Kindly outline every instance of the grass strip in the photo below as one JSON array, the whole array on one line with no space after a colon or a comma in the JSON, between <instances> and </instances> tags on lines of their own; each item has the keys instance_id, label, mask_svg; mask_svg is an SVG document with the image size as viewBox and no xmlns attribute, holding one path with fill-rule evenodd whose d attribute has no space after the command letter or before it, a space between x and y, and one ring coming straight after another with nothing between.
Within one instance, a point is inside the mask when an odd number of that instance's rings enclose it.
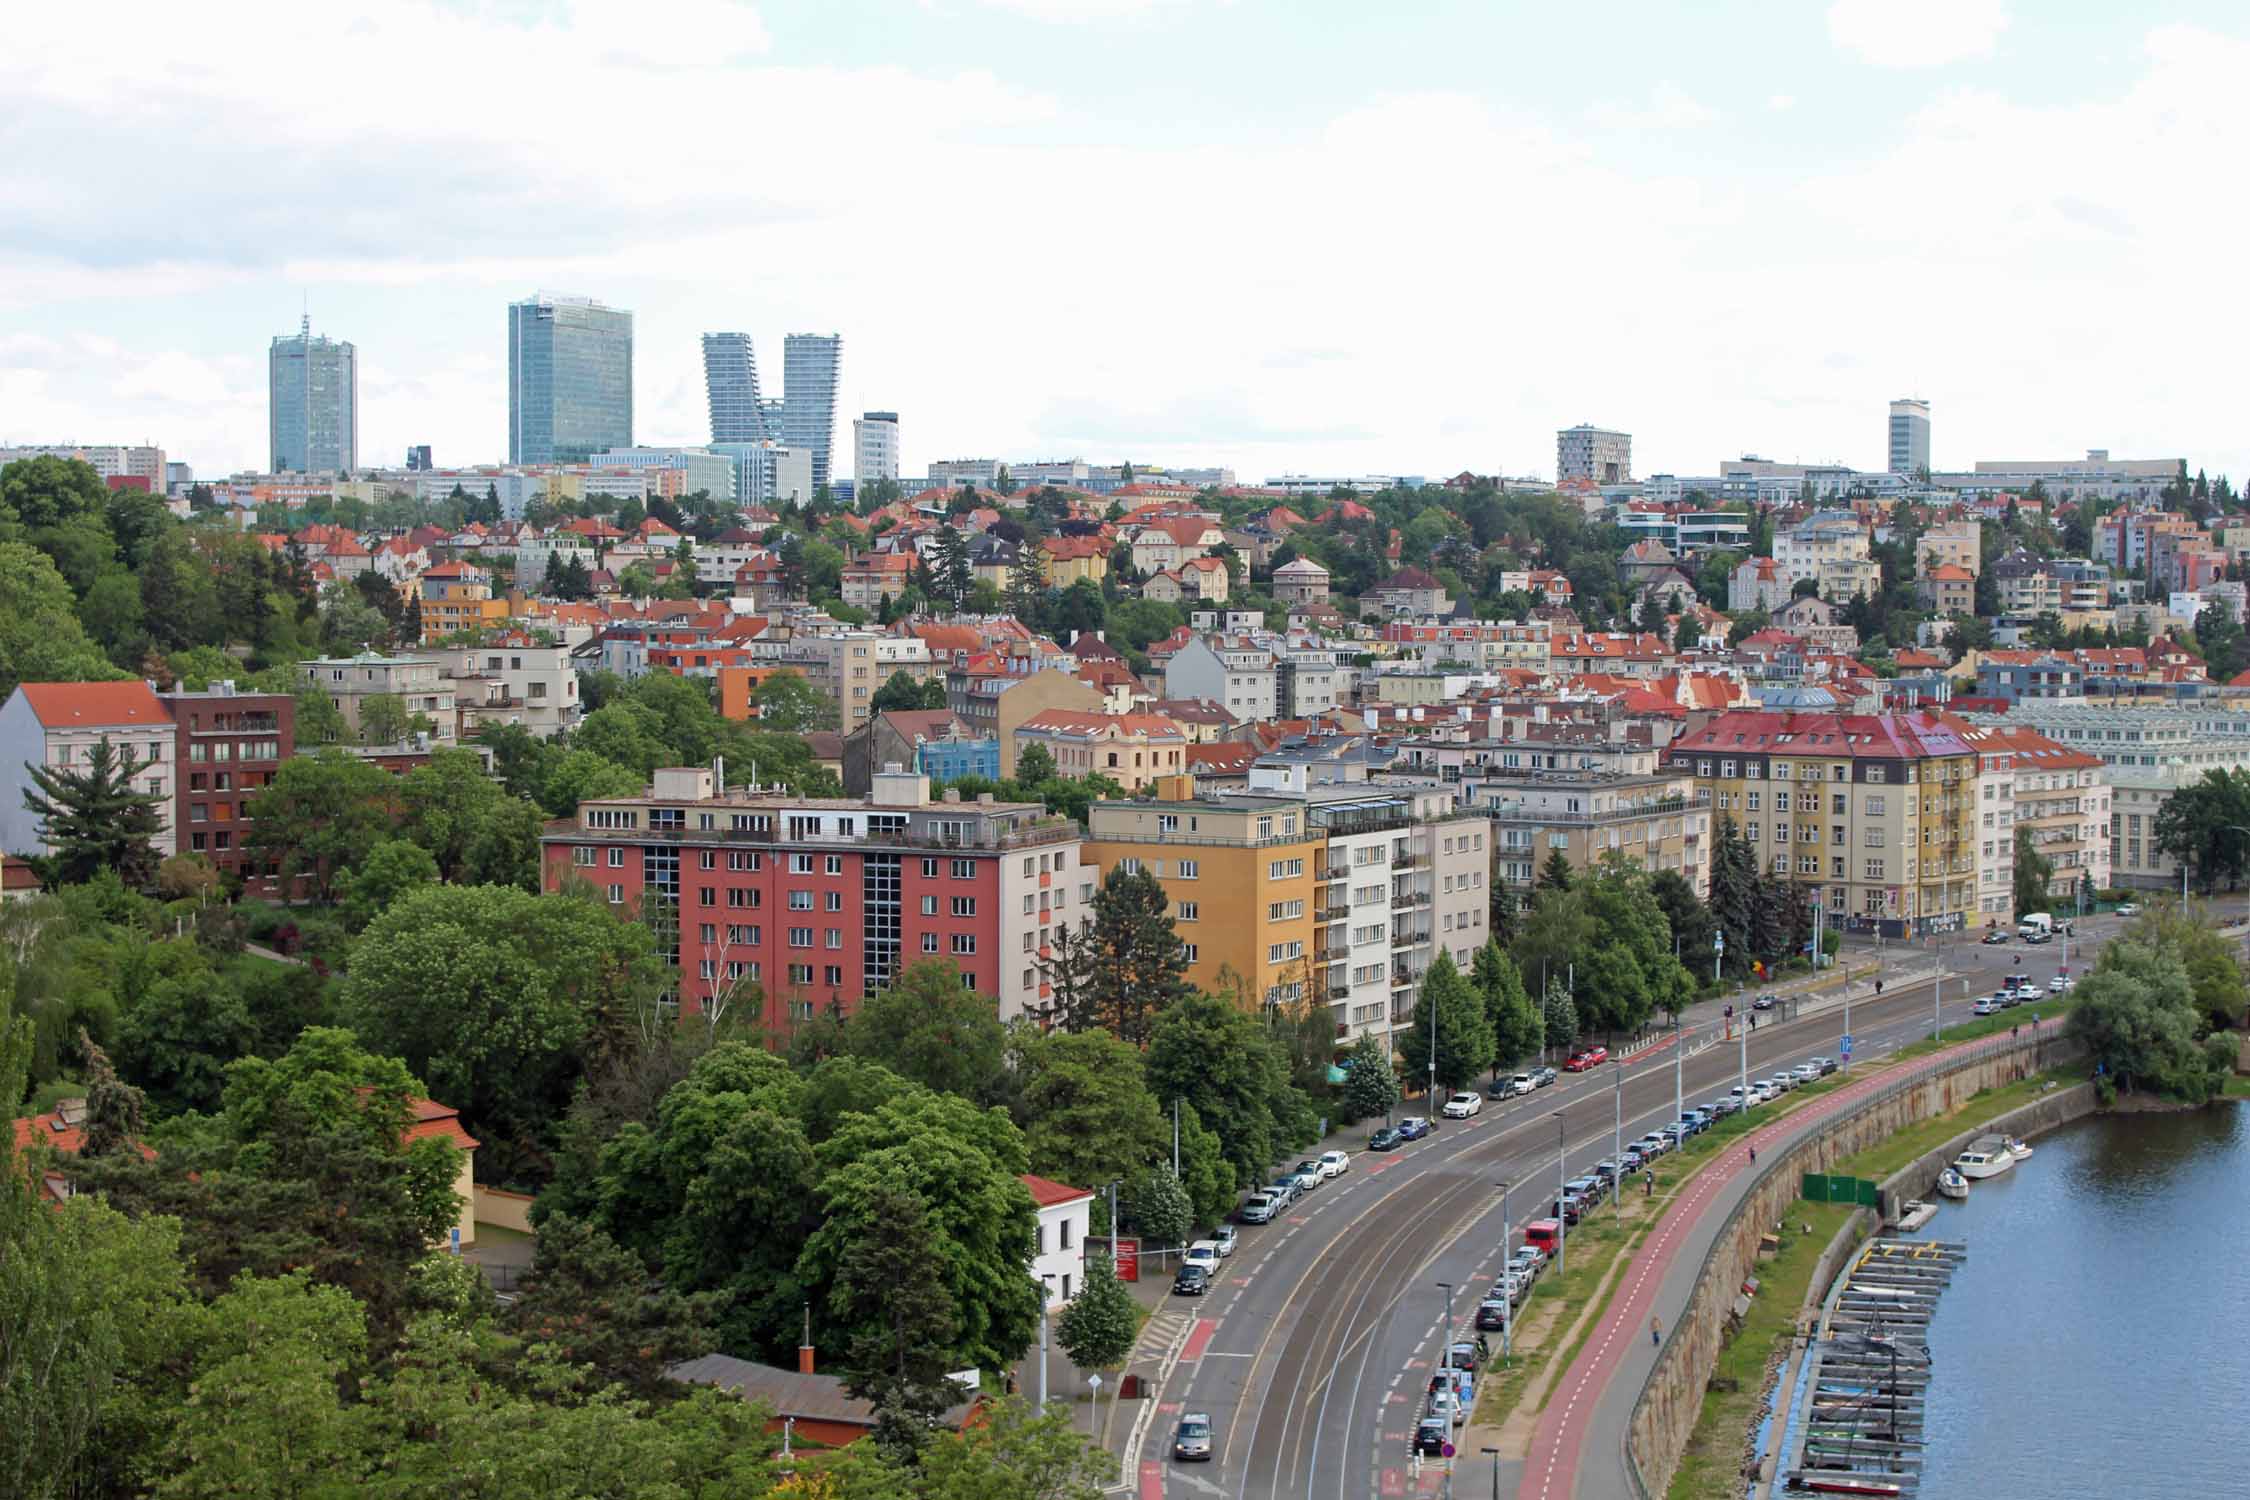
<instances>
[{"instance_id":1,"label":"grass strip","mask_svg":"<svg viewBox=\"0 0 2250 1500\"><path fill-rule=\"evenodd\" d=\"M1829 1242L1854 1213L1854 1206L1797 1201L1782 1211L1778 1253L1758 1268L1759 1288L1746 1319L1721 1348L1699 1415L1667 1494L1669 1500L1727 1500L1742 1493L1741 1461L1744 1439L1761 1414L1769 1363L1795 1334L1816 1265Z\"/></svg>"},{"instance_id":2,"label":"grass strip","mask_svg":"<svg viewBox=\"0 0 2250 1500\"><path fill-rule=\"evenodd\" d=\"M2030 1032L2034 1019L2038 1021L2042 1030L2063 1025L2068 1012L2076 1002L2075 991L2028 1006L2019 1006L1987 1016L1975 1017L1942 1030L1936 1043L1926 1037L1903 1047L1892 1055L1894 1060L1908 1060L1931 1053L1958 1042L1982 1038L2019 1027Z\"/></svg>"},{"instance_id":3,"label":"grass strip","mask_svg":"<svg viewBox=\"0 0 2250 1500\"><path fill-rule=\"evenodd\" d=\"M1881 1181L1963 1131L2034 1100L2053 1085L2066 1085L2079 1081L2078 1069L2058 1068L1997 1087L1980 1090L1953 1113L1926 1119L1904 1128L1883 1141L1841 1161L1831 1169L1834 1173Z\"/></svg>"}]
</instances>

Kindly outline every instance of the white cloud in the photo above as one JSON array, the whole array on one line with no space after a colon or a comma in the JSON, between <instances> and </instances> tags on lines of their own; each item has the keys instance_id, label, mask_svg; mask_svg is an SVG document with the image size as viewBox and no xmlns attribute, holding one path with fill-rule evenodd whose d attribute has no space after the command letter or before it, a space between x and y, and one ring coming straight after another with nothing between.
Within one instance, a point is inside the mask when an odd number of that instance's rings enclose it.
<instances>
[{"instance_id":1,"label":"white cloud","mask_svg":"<svg viewBox=\"0 0 2250 1500\"><path fill-rule=\"evenodd\" d=\"M1646 100L1638 105L1613 100L1599 101L1587 109L1587 119L1605 129L1635 131L1660 131L1690 129L1709 123L1718 118L1717 112L1696 99L1677 84L1665 80L1654 86Z\"/></svg>"},{"instance_id":2,"label":"white cloud","mask_svg":"<svg viewBox=\"0 0 2250 1500\"><path fill-rule=\"evenodd\" d=\"M1138 17L1162 10L1175 9L1194 4L1197 0L979 0L985 7L1013 12L1035 20L1051 23L1077 23Z\"/></svg>"},{"instance_id":3,"label":"white cloud","mask_svg":"<svg viewBox=\"0 0 2250 1500\"><path fill-rule=\"evenodd\" d=\"M1932 67L1991 55L2011 19L2003 0L1834 0L1826 15L1833 43L1871 65L1894 68Z\"/></svg>"},{"instance_id":4,"label":"white cloud","mask_svg":"<svg viewBox=\"0 0 2250 1500\"><path fill-rule=\"evenodd\" d=\"M1794 96L1786 94L1774 94L1767 99L1767 109L1776 112L1791 110L1797 102Z\"/></svg>"}]
</instances>

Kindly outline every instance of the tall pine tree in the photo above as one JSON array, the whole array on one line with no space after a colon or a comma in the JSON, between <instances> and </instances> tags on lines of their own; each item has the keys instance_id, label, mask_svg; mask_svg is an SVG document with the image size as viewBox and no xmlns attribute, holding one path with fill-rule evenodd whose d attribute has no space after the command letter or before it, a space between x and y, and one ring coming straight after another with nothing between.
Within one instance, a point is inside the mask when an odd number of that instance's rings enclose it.
<instances>
[{"instance_id":1,"label":"tall pine tree","mask_svg":"<svg viewBox=\"0 0 2250 1500\"><path fill-rule=\"evenodd\" d=\"M1049 967L1063 1026L1072 1031L1104 1029L1137 1046L1145 1046L1163 1009L1188 994L1186 949L1177 935L1162 886L1147 870L1131 872L1114 868L1095 895L1090 926L1066 944L1058 943Z\"/></svg>"},{"instance_id":2,"label":"tall pine tree","mask_svg":"<svg viewBox=\"0 0 2250 1500\"><path fill-rule=\"evenodd\" d=\"M83 767L27 765L34 786L24 793L24 807L41 818L41 839L51 852L32 861L51 885L81 884L103 869L114 869L129 889L141 890L153 885L160 857L154 844L161 830L160 796L134 788L134 778L150 764L136 760L128 749L115 746L103 735Z\"/></svg>"}]
</instances>

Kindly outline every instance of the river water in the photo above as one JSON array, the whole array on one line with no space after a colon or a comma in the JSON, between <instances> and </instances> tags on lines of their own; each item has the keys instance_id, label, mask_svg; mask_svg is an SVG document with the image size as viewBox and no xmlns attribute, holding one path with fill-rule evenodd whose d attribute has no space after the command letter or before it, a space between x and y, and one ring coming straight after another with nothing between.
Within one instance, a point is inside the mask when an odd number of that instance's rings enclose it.
<instances>
[{"instance_id":1,"label":"river water","mask_svg":"<svg viewBox=\"0 0 2250 1500\"><path fill-rule=\"evenodd\" d=\"M1969 1257L1940 1300L1930 1331L1934 1373L1928 1395L1923 1500L2010 1500L2014 1497L2143 1495L2182 1500L2250 1495L2244 1440L2250 1425L2250 1106L2224 1105L2198 1112L2085 1118L2033 1141L2034 1154L2003 1177L1974 1183L1967 1203L1946 1204L1924 1235L1968 1243Z\"/></svg>"}]
</instances>

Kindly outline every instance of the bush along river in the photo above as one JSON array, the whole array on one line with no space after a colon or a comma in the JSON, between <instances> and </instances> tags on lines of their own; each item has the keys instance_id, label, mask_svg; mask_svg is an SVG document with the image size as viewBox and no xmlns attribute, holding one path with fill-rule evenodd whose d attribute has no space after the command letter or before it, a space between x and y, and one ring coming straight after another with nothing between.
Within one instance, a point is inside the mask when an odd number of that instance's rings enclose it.
<instances>
[{"instance_id":1,"label":"bush along river","mask_svg":"<svg viewBox=\"0 0 2250 1500\"><path fill-rule=\"evenodd\" d=\"M1927 1390L1925 1463L1918 1500L2002 1500L2012 1496L2160 1494L2171 1500L2250 1495L2244 1431L2250 1424L2250 1106L2221 1104L2195 1111L2091 1116L2034 1139L2034 1154L2002 1176L1974 1182L1966 1202L1947 1204L1921 1236L1968 1243L1969 1253L1940 1300L1929 1328L1932 1376Z\"/></svg>"}]
</instances>

